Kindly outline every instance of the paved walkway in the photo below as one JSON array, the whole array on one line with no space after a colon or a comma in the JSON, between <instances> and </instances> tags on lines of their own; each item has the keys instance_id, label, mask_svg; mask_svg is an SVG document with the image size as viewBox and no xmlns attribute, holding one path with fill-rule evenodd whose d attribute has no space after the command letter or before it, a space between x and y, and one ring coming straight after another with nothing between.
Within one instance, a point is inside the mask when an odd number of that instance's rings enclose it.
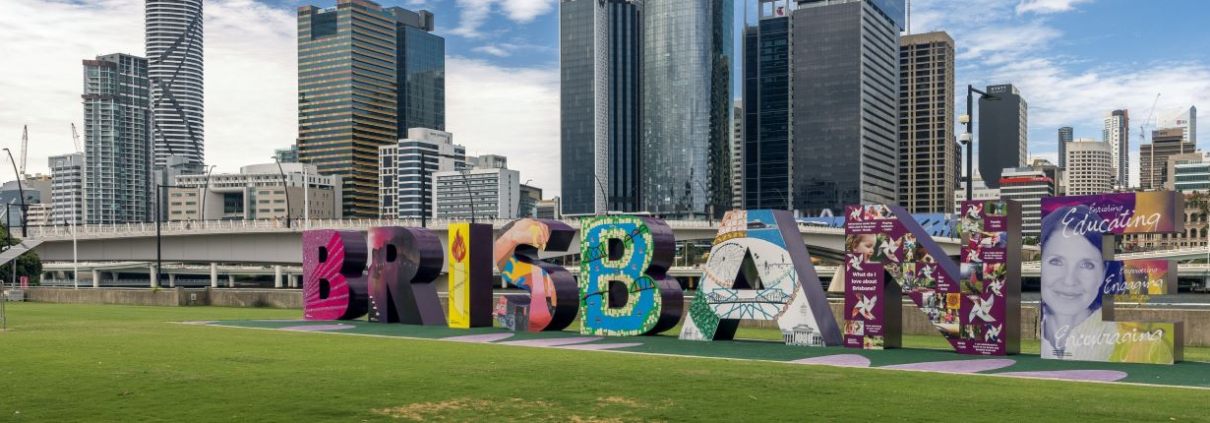
<instances>
[{"instance_id":1,"label":"paved walkway","mask_svg":"<svg viewBox=\"0 0 1210 423\"><path fill-rule=\"evenodd\" d=\"M681 341L674 335L617 338L611 337L581 336L573 332L512 332L499 328L453 329L445 327L371 323L363 321L313 322L298 320L186 322L192 324L291 331L315 332L437 340L453 342L488 343L513 346L606 351L713 358L742 359L800 364L874 368L956 374L974 374L1089 382L1125 383L1210 389L1210 363L1186 362L1170 366L1160 365L1071 362L1042 359L1038 356L1025 354L1002 357L976 357L959 355L950 351L918 349L899 349L876 351L846 349L841 347L817 348L788 346L777 342L748 340L705 342Z\"/></svg>"}]
</instances>

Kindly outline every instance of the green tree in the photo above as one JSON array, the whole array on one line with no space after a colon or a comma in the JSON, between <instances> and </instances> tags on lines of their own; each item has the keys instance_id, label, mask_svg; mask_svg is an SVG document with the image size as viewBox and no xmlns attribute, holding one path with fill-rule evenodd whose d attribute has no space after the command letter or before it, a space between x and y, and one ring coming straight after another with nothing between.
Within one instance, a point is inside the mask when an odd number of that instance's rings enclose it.
<instances>
[{"instance_id":1,"label":"green tree","mask_svg":"<svg viewBox=\"0 0 1210 423\"><path fill-rule=\"evenodd\" d=\"M42 273L42 264L39 257L36 252L30 251L21 255L16 261L16 273L18 280L22 276L28 276L30 285L36 285L40 284L40 277ZM0 226L0 245L10 246L20 244L21 239L9 237L8 227ZM11 285L14 281L11 281L13 272L12 267L13 263L10 263L0 266L0 280L4 280L7 284Z\"/></svg>"}]
</instances>

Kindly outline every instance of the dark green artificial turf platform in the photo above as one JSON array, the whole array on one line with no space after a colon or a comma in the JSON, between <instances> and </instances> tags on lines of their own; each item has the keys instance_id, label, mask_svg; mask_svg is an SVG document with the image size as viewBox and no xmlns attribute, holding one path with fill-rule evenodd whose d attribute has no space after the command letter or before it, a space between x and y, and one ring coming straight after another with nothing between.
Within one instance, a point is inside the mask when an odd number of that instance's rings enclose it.
<instances>
[{"instance_id":1,"label":"dark green artificial turf platform","mask_svg":"<svg viewBox=\"0 0 1210 423\"><path fill-rule=\"evenodd\" d=\"M1184 362L1173 365L1124 364L1045 360L1034 354L1023 354L1004 357L981 357L960 355L949 351L921 349L860 350L839 347L819 348L788 346L776 341L744 340L704 342L678 340L675 331L668 331L667 335L623 338L583 336L573 332L513 332L499 328L453 329L447 327L373 323L363 321L313 322L298 320L272 321L221 321L188 323L231 327L378 336L553 348L764 361L924 371L943 373L996 375L1076 381L1130 383L1210 389L1210 363Z\"/></svg>"}]
</instances>

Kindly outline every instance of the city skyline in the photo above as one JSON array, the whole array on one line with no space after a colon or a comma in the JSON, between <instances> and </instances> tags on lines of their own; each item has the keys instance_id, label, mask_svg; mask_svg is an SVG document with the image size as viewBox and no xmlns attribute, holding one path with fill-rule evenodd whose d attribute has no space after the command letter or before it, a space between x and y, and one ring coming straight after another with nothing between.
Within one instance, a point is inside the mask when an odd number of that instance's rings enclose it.
<instances>
[{"instance_id":1,"label":"city skyline","mask_svg":"<svg viewBox=\"0 0 1210 423\"><path fill-rule=\"evenodd\" d=\"M1152 35L1129 30L1093 36L1087 30L1118 22L1124 27L1161 11L1135 8L1120 0L966 1L972 14L957 17L944 13L956 0L913 1L912 33L944 29L954 37L958 53L956 86L1014 83L1030 102L1029 154L1057 162L1056 128L1073 125L1076 137L1099 136L1103 115L1113 109L1134 110L1132 121L1144 121L1157 92L1163 93L1156 111L1198 103L1210 96L1210 59L1205 51L1185 50L1167 44L1174 37L1193 42L1210 37L1210 32L1179 23L1198 13L1166 15L1178 32ZM436 34L447 37L447 129L460 137L471 155L494 153L515 157L513 165L551 196L560 194L558 169L545 165L558 160L558 3L554 1L515 1L415 0L384 2L384 6L430 9L436 16ZM72 152L69 123L80 123L79 86L78 59L113 52L143 55L143 1L117 0L97 5L69 5L38 1L19 4L11 17L0 18L0 35L36 34L32 42L4 45L0 52L16 59L0 66L9 79L1 82L10 95L0 100L0 126L5 146L16 146L21 124L30 124L30 173L47 173L45 157ZM206 124L209 163L230 172L293 141L297 133L294 75L295 7L304 2L263 2L233 0L206 2L207 85ZM1171 1L1187 10L1208 8L1191 1ZM1119 48L1131 51L1130 63L1117 61ZM1010 44L1003 41L1006 33L1026 34ZM1137 123L1130 157L1138 157ZM1133 180L1138 178L1138 163L1131 163ZM733 68L733 87L741 80ZM737 8L736 35L742 14Z\"/></svg>"}]
</instances>

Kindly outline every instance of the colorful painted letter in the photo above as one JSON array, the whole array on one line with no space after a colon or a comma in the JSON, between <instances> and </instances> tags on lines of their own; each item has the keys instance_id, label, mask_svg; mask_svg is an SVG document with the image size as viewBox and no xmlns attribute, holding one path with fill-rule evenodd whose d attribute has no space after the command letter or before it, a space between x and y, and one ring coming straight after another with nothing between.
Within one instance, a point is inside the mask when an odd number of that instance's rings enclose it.
<instances>
[{"instance_id":1,"label":"colorful painted letter","mask_svg":"<svg viewBox=\"0 0 1210 423\"><path fill-rule=\"evenodd\" d=\"M373 306L372 319L381 323L397 323L424 325L447 325L433 282L440 274L444 258L441 243L436 234L424 228L376 227L369 230L369 243L372 247L371 262L369 276Z\"/></svg>"},{"instance_id":2,"label":"colorful painted letter","mask_svg":"<svg viewBox=\"0 0 1210 423\"><path fill-rule=\"evenodd\" d=\"M364 236L358 231L312 230L303 233L304 303L304 319L320 321L333 320L353 320L365 315L368 309L368 284L363 274L367 256L367 244Z\"/></svg>"},{"instance_id":3,"label":"colorful painted letter","mask_svg":"<svg viewBox=\"0 0 1210 423\"><path fill-rule=\"evenodd\" d=\"M726 214L719 229L703 272L701 284L690 306L689 317L684 323L680 340L719 340L732 339L740 319L777 321L786 344L812 346L841 345L841 335L816 272L792 214L788 211L772 210L735 210Z\"/></svg>"},{"instance_id":4,"label":"colorful painted letter","mask_svg":"<svg viewBox=\"0 0 1210 423\"><path fill-rule=\"evenodd\" d=\"M958 353L973 355L1003 355L1019 353L1020 291L1020 206L1012 201L976 201L963 203L961 265L957 267L934 240L906 210L897 206L870 205L849 207L846 214L845 307L844 339L846 347L864 349L898 348L901 344L902 294L907 294ZM887 273L895 283L886 280Z\"/></svg>"},{"instance_id":5,"label":"colorful painted letter","mask_svg":"<svg viewBox=\"0 0 1210 423\"><path fill-rule=\"evenodd\" d=\"M1116 322L1114 316L1114 298L1119 295L1136 300L1150 295L1176 292L1176 264L1166 260L1113 261L1115 235L1183 232L1183 196L1175 192L1156 192L1110 194L1093 196L1046 198L1042 199L1041 258L1042 323L1042 357L1050 359L1167 364L1172 364L1183 359L1183 322Z\"/></svg>"},{"instance_id":6,"label":"colorful painted letter","mask_svg":"<svg viewBox=\"0 0 1210 423\"><path fill-rule=\"evenodd\" d=\"M501 229L501 235L496 241L494 247L494 258L504 281L508 284L528 291L530 295L506 295L497 304L492 314L504 326L512 330L545 331L559 331L570 325L577 315L577 285L574 277L562 266L540 261L538 254L543 251L567 251L575 235L574 229L564 223L554 220L521 219L510 223Z\"/></svg>"},{"instance_id":7,"label":"colorful painted letter","mask_svg":"<svg viewBox=\"0 0 1210 423\"><path fill-rule=\"evenodd\" d=\"M612 336L634 336L660 333L674 327L680 320L683 308L683 292L678 282L666 274L675 254L675 239L671 229L663 220L647 217L621 216L607 216L581 219L581 261L579 282L581 334Z\"/></svg>"},{"instance_id":8,"label":"colorful painted letter","mask_svg":"<svg viewBox=\"0 0 1210 423\"><path fill-rule=\"evenodd\" d=\"M490 224L457 223L450 225L448 230L449 248L448 255L449 327L454 328L489 327L493 325L492 314L492 244L493 230Z\"/></svg>"}]
</instances>

